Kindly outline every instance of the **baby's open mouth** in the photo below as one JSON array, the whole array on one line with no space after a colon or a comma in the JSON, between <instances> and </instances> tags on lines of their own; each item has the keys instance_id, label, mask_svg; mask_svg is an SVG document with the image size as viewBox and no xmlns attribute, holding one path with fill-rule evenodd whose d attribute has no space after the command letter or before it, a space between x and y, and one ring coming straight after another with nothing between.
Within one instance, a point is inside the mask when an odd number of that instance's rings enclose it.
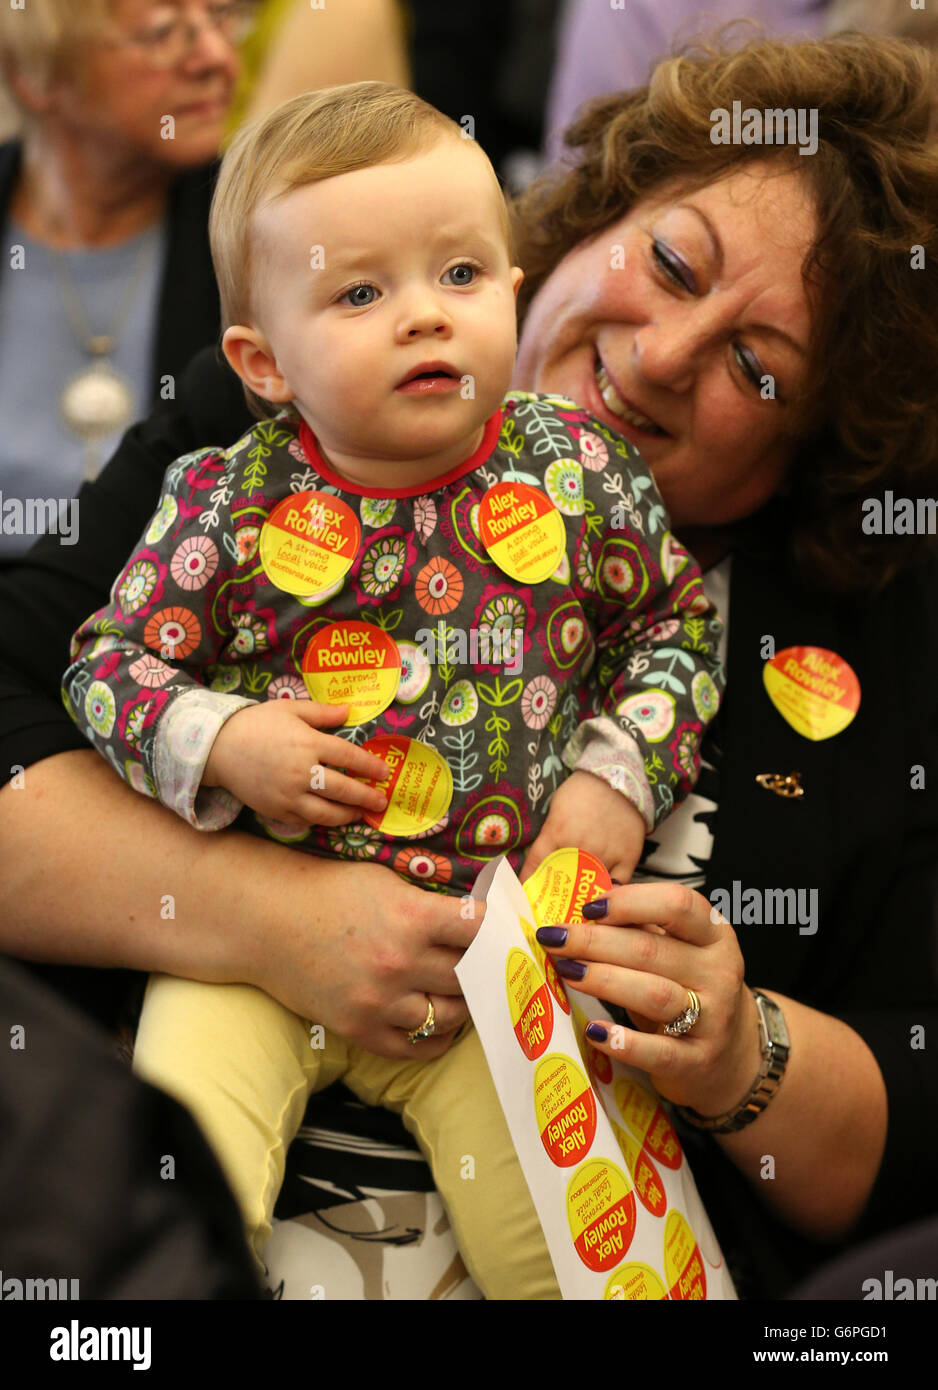
<instances>
[{"instance_id":1,"label":"baby's open mouth","mask_svg":"<svg viewBox=\"0 0 938 1390\"><path fill-rule=\"evenodd\" d=\"M602 400L610 412L634 427L656 436L667 437L667 432L661 428L651 419L629 405L624 401L612 383L606 370L598 356L594 366L594 372Z\"/></svg>"},{"instance_id":2,"label":"baby's open mouth","mask_svg":"<svg viewBox=\"0 0 938 1390\"><path fill-rule=\"evenodd\" d=\"M427 361L416 365L397 385L397 390L411 389L415 391L458 385L461 379L459 373L448 363L441 361Z\"/></svg>"}]
</instances>

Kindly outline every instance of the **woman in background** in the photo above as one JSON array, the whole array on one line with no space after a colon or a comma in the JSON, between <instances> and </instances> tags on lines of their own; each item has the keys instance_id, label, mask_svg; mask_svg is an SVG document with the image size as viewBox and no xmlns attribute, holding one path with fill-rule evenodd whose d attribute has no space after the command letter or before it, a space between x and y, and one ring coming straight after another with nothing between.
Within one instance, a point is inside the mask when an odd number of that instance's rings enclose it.
<instances>
[{"instance_id":1,"label":"woman in background","mask_svg":"<svg viewBox=\"0 0 938 1390\"><path fill-rule=\"evenodd\" d=\"M237 71L236 45L253 11L239 0L181 6L144 0L32 0L23 10L0 7L0 71L20 118L21 134L0 147L0 216L6 253L0 281L0 486L5 500L54 499L72 498L83 480L94 476L131 421L174 395L175 379L194 352L218 336L218 304L208 245L207 221L216 157ZM0 560L25 552L33 540L28 507L20 523L9 508L0 532Z\"/></svg>"}]
</instances>

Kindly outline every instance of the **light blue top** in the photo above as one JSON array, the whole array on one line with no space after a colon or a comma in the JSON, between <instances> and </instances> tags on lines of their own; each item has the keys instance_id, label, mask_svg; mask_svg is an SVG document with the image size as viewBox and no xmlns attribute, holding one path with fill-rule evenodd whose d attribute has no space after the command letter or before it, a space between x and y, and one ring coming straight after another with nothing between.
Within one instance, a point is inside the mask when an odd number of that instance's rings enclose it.
<instances>
[{"instance_id":1,"label":"light blue top","mask_svg":"<svg viewBox=\"0 0 938 1390\"><path fill-rule=\"evenodd\" d=\"M83 479L84 443L61 418L59 399L67 382L91 364L70 326L54 258L62 255L93 335L109 333L145 245L145 259L110 362L132 389L135 404L128 425L147 412L167 237L165 219L125 242L102 249L54 251L31 238L15 220L8 220L0 245L3 261L0 273L0 560L7 560L28 550L36 535L17 533L19 506L9 505L12 499L74 498ZM122 437L123 428L101 441L100 460L106 462ZM26 529L36 510L25 508Z\"/></svg>"}]
</instances>

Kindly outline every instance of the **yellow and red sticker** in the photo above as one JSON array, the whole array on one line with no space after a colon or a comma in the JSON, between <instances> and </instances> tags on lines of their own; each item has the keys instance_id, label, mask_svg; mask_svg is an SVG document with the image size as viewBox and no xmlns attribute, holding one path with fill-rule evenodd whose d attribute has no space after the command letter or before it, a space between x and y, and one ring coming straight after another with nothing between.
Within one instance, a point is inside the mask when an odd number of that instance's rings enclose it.
<instances>
[{"instance_id":1,"label":"yellow and red sticker","mask_svg":"<svg viewBox=\"0 0 938 1390\"><path fill-rule=\"evenodd\" d=\"M667 1290L656 1273L647 1265L636 1262L621 1266L610 1275L604 1290L603 1299L607 1301L654 1301L667 1300L669 1296Z\"/></svg>"},{"instance_id":2,"label":"yellow and red sticker","mask_svg":"<svg viewBox=\"0 0 938 1390\"><path fill-rule=\"evenodd\" d=\"M539 925L569 923L578 924L584 921L582 910L585 905L612 887L610 876L600 860L586 851L570 847L556 850L543 861L524 885L532 910Z\"/></svg>"},{"instance_id":3,"label":"yellow and red sticker","mask_svg":"<svg viewBox=\"0 0 938 1390\"><path fill-rule=\"evenodd\" d=\"M539 1061L534 1074L534 1104L538 1128L543 1145L552 1162L559 1167L568 1167L580 1161L588 1151L595 1135L597 1114L594 1094L588 1080L573 1060L562 1054L552 1054Z\"/></svg>"},{"instance_id":4,"label":"yellow and red sticker","mask_svg":"<svg viewBox=\"0 0 938 1390\"><path fill-rule=\"evenodd\" d=\"M479 505L478 528L481 541L493 562L507 575L525 583L538 583L549 578L557 568L566 551L566 535L563 517L549 497L538 488L519 482L500 482L488 489Z\"/></svg>"},{"instance_id":5,"label":"yellow and red sticker","mask_svg":"<svg viewBox=\"0 0 938 1390\"><path fill-rule=\"evenodd\" d=\"M679 1141L665 1113L651 1093L631 1078L622 1076L614 1083L614 1095L621 1114L628 1128L662 1165L674 1170L681 1166L682 1153Z\"/></svg>"},{"instance_id":6,"label":"yellow and red sticker","mask_svg":"<svg viewBox=\"0 0 938 1390\"><path fill-rule=\"evenodd\" d=\"M794 646L780 651L764 665L763 676L765 687L774 706L797 733L813 741L820 741L834 736L844 730L854 718L859 707L861 694L858 678L847 662L833 651L812 646Z\"/></svg>"},{"instance_id":7,"label":"yellow and red sticker","mask_svg":"<svg viewBox=\"0 0 938 1390\"><path fill-rule=\"evenodd\" d=\"M350 506L335 495L318 491L306 491L282 500L271 512L261 530L259 545L261 564L271 583L285 592L304 597L316 595L342 580L354 561L361 538L360 522Z\"/></svg>"},{"instance_id":8,"label":"yellow and red sticker","mask_svg":"<svg viewBox=\"0 0 938 1390\"><path fill-rule=\"evenodd\" d=\"M633 1136L613 1122L612 1126L621 1149L634 1184L637 1195L643 1206L654 1216L662 1218L667 1207L667 1199L663 1183L649 1156Z\"/></svg>"},{"instance_id":9,"label":"yellow and red sticker","mask_svg":"<svg viewBox=\"0 0 938 1390\"><path fill-rule=\"evenodd\" d=\"M361 747L382 759L391 769L390 776L382 784L370 779L361 779L371 786L378 786L388 795L388 804L383 812L366 812L362 818L374 828L387 835L400 837L418 834L430 829L446 814L453 796L453 778L448 764L436 750L414 739L398 735L378 735L364 742Z\"/></svg>"},{"instance_id":10,"label":"yellow and red sticker","mask_svg":"<svg viewBox=\"0 0 938 1390\"><path fill-rule=\"evenodd\" d=\"M321 628L308 643L302 661L302 675L311 699L331 705L349 704L349 712L344 724L350 726L360 724L381 714L393 702L400 680L402 666L397 644L389 634L373 624L355 620L343 620Z\"/></svg>"},{"instance_id":11,"label":"yellow and red sticker","mask_svg":"<svg viewBox=\"0 0 938 1390\"><path fill-rule=\"evenodd\" d=\"M553 1010L545 978L533 960L521 949L512 949L508 955L506 965L506 990L513 1029L524 1054L530 1061L542 1055L549 1043L553 1026Z\"/></svg>"},{"instance_id":12,"label":"yellow and red sticker","mask_svg":"<svg viewBox=\"0 0 938 1390\"><path fill-rule=\"evenodd\" d=\"M570 1005L563 982L558 974L551 958L537 940L534 925L522 917L518 917L526 939L538 964L545 975L549 988L555 999L565 1013L570 1014Z\"/></svg>"},{"instance_id":13,"label":"yellow and red sticker","mask_svg":"<svg viewBox=\"0 0 938 1390\"><path fill-rule=\"evenodd\" d=\"M672 1209L666 1220L664 1232L664 1267L671 1298L679 1301L706 1300L706 1277L703 1259L691 1228L680 1212Z\"/></svg>"},{"instance_id":14,"label":"yellow and red sticker","mask_svg":"<svg viewBox=\"0 0 938 1390\"><path fill-rule=\"evenodd\" d=\"M567 1186L566 1201L569 1228L577 1254L586 1266L595 1272L605 1272L619 1264L626 1254L634 1236L636 1220L635 1199L627 1177L616 1165L605 1159L590 1159L577 1169Z\"/></svg>"}]
</instances>

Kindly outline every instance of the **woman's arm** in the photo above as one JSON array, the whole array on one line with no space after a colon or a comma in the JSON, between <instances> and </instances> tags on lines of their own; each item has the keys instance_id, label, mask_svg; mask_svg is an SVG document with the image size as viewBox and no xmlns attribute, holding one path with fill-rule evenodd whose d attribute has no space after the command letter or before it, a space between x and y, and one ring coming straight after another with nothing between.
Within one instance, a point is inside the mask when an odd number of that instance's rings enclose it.
<instances>
[{"instance_id":1,"label":"woman's arm","mask_svg":"<svg viewBox=\"0 0 938 1390\"><path fill-rule=\"evenodd\" d=\"M425 1012L424 994L434 995L440 1037L426 1043L422 1057L443 1052L468 1014L452 969L483 919L465 920L460 900L427 893L380 866L325 861L234 831L210 834L193 830L170 811L130 790L95 752L75 750L42 761L27 769L22 788L12 782L0 792L0 843L3 847L5 902L0 921L0 950L26 959L163 972L210 982L249 982L265 990L297 1013L382 1056L411 1057L405 1030L417 1026Z\"/></svg>"},{"instance_id":2,"label":"woman's arm","mask_svg":"<svg viewBox=\"0 0 938 1390\"><path fill-rule=\"evenodd\" d=\"M836 1239L847 1234L861 1217L878 1173L886 1142L888 1113L886 1087L876 1059L863 1039L843 1022L768 989L764 991L782 1008L791 1043L791 1054L780 1088L759 1119L734 1135L716 1136L717 1143L770 1207L792 1227L817 1240ZM724 1113L748 1092L762 1057L757 1043L748 1080L722 1106L701 1113ZM754 1016L750 1028L758 1035Z\"/></svg>"}]
</instances>

